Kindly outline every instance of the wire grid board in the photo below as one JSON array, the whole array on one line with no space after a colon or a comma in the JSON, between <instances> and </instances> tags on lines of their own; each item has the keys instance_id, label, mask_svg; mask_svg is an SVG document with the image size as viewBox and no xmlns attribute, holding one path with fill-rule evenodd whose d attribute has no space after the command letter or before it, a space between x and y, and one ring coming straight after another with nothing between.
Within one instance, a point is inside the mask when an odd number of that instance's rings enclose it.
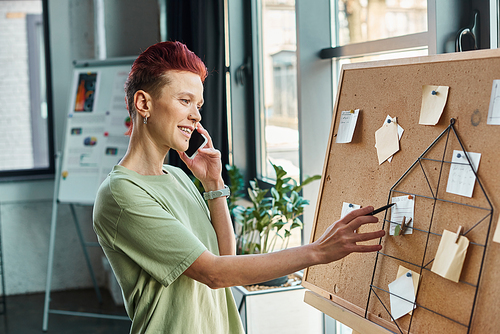
<instances>
[{"instance_id":1,"label":"wire grid board","mask_svg":"<svg viewBox=\"0 0 500 334\"><path fill-rule=\"evenodd\" d=\"M500 199L500 125L487 125L487 119L493 80L500 79L500 50L486 50L397 60L346 65L342 69L316 212L311 242L319 238L329 225L340 218L343 202L377 207L391 202L392 196L414 195L415 207L412 235L389 236L390 211L378 215L380 222L372 226L362 226L361 233L383 227L387 234L379 241L383 246L381 253L363 254L352 254L335 263L308 268L303 283L305 287L334 303L394 333L492 333L500 329L500 319L497 315L500 297L500 244L491 241L499 217ZM459 284L445 279L430 271L443 230L457 231L459 225L463 226L470 243ZM421 274L415 311L395 321L391 320L388 284L395 280L399 264ZM472 198L447 193L446 188L453 150L481 153L480 165ZM379 165L375 145L375 131L381 127L387 115L394 116L405 130L400 142L400 151L394 155L392 162ZM419 119L423 85L450 86L445 110L436 126L419 125ZM341 110L361 109L352 143L336 145L335 141Z\"/></svg>"}]
</instances>

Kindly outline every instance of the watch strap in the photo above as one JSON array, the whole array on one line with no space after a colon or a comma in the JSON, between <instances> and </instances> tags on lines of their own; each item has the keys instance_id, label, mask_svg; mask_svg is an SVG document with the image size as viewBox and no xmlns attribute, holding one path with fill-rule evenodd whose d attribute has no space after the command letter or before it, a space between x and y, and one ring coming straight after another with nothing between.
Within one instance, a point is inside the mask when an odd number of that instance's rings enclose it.
<instances>
[{"instance_id":1,"label":"watch strap","mask_svg":"<svg viewBox=\"0 0 500 334\"><path fill-rule=\"evenodd\" d=\"M202 193L205 200L209 200L224 196L227 197L231 196L230 195L230 190L228 186L226 184L223 189L212 191Z\"/></svg>"}]
</instances>

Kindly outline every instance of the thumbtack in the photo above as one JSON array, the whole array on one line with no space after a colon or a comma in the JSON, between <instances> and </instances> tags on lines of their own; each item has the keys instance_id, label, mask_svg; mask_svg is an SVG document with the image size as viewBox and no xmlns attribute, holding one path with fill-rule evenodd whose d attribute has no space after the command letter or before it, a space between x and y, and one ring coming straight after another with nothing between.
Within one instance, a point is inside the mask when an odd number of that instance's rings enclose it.
<instances>
[{"instance_id":1,"label":"thumbtack","mask_svg":"<svg viewBox=\"0 0 500 334\"><path fill-rule=\"evenodd\" d=\"M354 207L354 206L351 202L349 205L350 208Z\"/></svg>"},{"instance_id":2,"label":"thumbtack","mask_svg":"<svg viewBox=\"0 0 500 334\"><path fill-rule=\"evenodd\" d=\"M433 95L437 95L438 93L436 90L432 90L431 94Z\"/></svg>"},{"instance_id":3,"label":"thumbtack","mask_svg":"<svg viewBox=\"0 0 500 334\"><path fill-rule=\"evenodd\" d=\"M390 119L391 118L387 119L387 123L391 123L393 121Z\"/></svg>"},{"instance_id":4,"label":"thumbtack","mask_svg":"<svg viewBox=\"0 0 500 334\"><path fill-rule=\"evenodd\" d=\"M459 153L457 154L457 158L461 158L462 155Z\"/></svg>"},{"instance_id":5,"label":"thumbtack","mask_svg":"<svg viewBox=\"0 0 500 334\"><path fill-rule=\"evenodd\" d=\"M413 196L412 195L408 195L408 199L411 200L413 199Z\"/></svg>"},{"instance_id":6,"label":"thumbtack","mask_svg":"<svg viewBox=\"0 0 500 334\"><path fill-rule=\"evenodd\" d=\"M354 114L356 112L352 109L351 108L350 113Z\"/></svg>"},{"instance_id":7,"label":"thumbtack","mask_svg":"<svg viewBox=\"0 0 500 334\"><path fill-rule=\"evenodd\" d=\"M461 226L459 226L456 236L455 243L457 243L462 233L462 231L463 227Z\"/></svg>"},{"instance_id":8,"label":"thumbtack","mask_svg":"<svg viewBox=\"0 0 500 334\"><path fill-rule=\"evenodd\" d=\"M411 271L409 271L406 273L406 277L412 277L412 275Z\"/></svg>"}]
</instances>

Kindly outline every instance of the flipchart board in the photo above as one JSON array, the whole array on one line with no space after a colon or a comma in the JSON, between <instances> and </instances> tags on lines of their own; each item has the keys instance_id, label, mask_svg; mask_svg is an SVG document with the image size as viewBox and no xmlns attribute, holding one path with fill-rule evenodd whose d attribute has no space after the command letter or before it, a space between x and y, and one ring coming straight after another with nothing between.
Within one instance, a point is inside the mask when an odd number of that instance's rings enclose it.
<instances>
[{"instance_id":1,"label":"flipchart board","mask_svg":"<svg viewBox=\"0 0 500 334\"><path fill-rule=\"evenodd\" d=\"M379 214L379 223L358 229L362 232L385 228L386 236L371 243L381 243L383 247L379 253L352 254L337 262L307 268L303 283L307 289L305 301L361 333L495 333L500 329L500 283L500 243L493 241L499 219L500 195L500 124L489 111L491 103L500 103L500 94L496 93L494 80L500 80L500 49L345 65L341 73L311 240L319 238L329 225L341 217L343 203L378 207L390 203L397 197L409 196L415 202L411 234L390 235L393 208ZM470 240L459 281L455 282L430 271L445 229L456 233L458 226L463 226L463 235ZM447 192L448 183L453 182L450 171L456 152L481 153L472 198ZM388 287L395 279L400 266L420 275L413 312L394 320L390 297L399 297ZM437 125L420 125L419 120L425 85L449 86L447 102ZM404 130L399 142L400 148L390 161L379 164L374 134L387 120L389 114ZM341 112L360 109L351 143L336 143Z\"/></svg>"},{"instance_id":2,"label":"flipchart board","mask_svg":"<svg viewBox=\"0 0 500 334\"><path fill-rule=\"evenodd\" d=\"M129 57L98 61L82 61L75 63L66 123L59 185L58 200L62 202L88 204L93 204L99 186L113 167L125 154L128 144L128 137L124 135L130 125L130 121L125 103L124 85L134 59Z\"/></svg>"}]
</instances>

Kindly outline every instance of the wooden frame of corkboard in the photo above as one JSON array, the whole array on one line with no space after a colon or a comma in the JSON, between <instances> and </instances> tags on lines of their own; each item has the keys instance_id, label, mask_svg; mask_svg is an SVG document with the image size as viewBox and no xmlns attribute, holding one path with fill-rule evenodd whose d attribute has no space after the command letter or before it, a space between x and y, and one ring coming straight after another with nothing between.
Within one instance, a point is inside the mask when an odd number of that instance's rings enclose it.
<instances>
[{"instance_id":1,"label":"wooden frame of corkboard","mask_svg":"<svg viewBox=\"0 0 500 334\"><path fill-rule=\"evenodd\" d=\"M310 290L306 294L305 301L361 333L438 333L491 333L500 329L500 319L497 315L500 296L500 285L496 283L500 274L500 244L491 241L499 217L500 199L500 125L487 125L487 119L493 80L500 79L500 50L496 49L348 65L342 67L327 151L311 237L311 242L319 238L329 225L340 217L343 202L376 207L390 203L392 195L411 194L415 197L414 231L412 235L389 236L390 211L378 215L380 222L371 226L362 226L360 232L371 231L384 227L387 236L374 242L384 245L380 253L352 254L341 260L330 264L310 267L305 272L303 286ZM444 229L456 232L459 225L463 226L470 243L459 284L432 273L430 267ZM413 316L407 315L395 321L391 319L387 284L395 280L399 264L421 274ZM468 152L482 153L477 178L472 198L446 193L446 187L453 151L463 148ZM381 127L387 115L394 116L405 130L400 142L400 151L394 155L392 162L379 165L375 145L375 131ZM419 124L423 85L450 86L449 95L440 121L434 126ZM361 109L352 143L336 145L335 141L341 110ZM446 135L430 146L449 126L452 118L457 136ZM378 289L377 297L373 295L374 287ZM418 160L425 151L424 160Z\"/></svg>"}]
</instances>

